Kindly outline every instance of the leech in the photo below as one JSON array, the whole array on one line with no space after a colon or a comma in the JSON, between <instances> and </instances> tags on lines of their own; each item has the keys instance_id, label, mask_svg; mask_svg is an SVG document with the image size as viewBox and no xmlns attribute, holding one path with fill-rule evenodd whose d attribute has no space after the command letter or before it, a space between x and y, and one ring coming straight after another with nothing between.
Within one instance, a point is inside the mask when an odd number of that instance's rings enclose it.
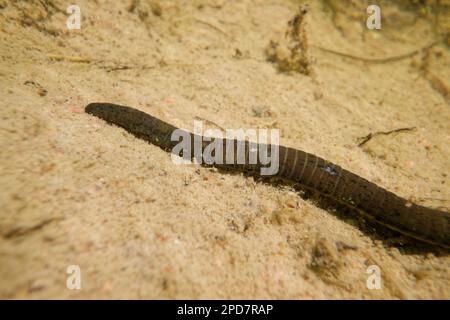
<instances>
[{"instance_id":1,"label":"leech","mask_svg":"<svg viewBox=\"0 0 450 320\"><path fill-rule=\"evenodd\" d=\"M450 213L414 204L375 184L317 156L279 145L279 159L284 159L275 175L294 184L299 184L308 189L314 190L331 199L356 209L363 217L374 221L386 227L418 240L437 245L450 249ZM86 112L125 129L137 137L156 145L165 150L171 152L178 142L166 138L177 128L165 122L143 112L129 107L106 103L93 103L84 108ZM234 170L242 170L249 169L247 165L237 164L237 153L233 162L213 166ZM252 171L253 175L258 176L261 174L255 169L263 167L259 158ZM302 169L300 175L294 175L298 161L303 161ZM295 152L295 159L288 159L288 152ZM320 165L320 175L316 171L319 161L326 165ZM238 141L225 139L235 147ZM321 190L316 190L318 185L322 186ZM250 144L246 142L245 147L249 148ZM226 154L228 149L224 148ZM303 178L304 173L307 179ZM193 139L193 134L189 133ZM335 191L339 191L337 196Z\"/></svg>"}]
</instances>

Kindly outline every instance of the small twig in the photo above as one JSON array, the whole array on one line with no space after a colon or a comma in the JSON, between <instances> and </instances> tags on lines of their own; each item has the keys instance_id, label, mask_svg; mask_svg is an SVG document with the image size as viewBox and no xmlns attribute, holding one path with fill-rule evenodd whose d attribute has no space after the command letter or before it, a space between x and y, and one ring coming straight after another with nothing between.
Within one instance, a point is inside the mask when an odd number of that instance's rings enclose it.
<instances>
[{"instance_id":1,"label":"small twig","mask_svg":"<svg viewBox=\"0 0 450 320\"><path fill-rule=\"evenodd\" d=\"M37 89L37 93L41 96L43 96L47 95L48 92L43 86L36 82L32 80L28 80L24 82L24 85L31 86Z\"/></svg>"},{"instance_id":2,"label":"small twig","mask_svg":"<svg viewBox=\"0 0 450 320\"><path fill-rule=\"evenodd\" d=\"M205 122L205 123L216 127L222 131L223 132L225 132L225 129L221 126L214 122L205 118L199 116L195 116L194 118L195 120L199 120Z\"/></svg>"},{"instance_id":3,"label":"small twig","mask_svg":"<svg viewBox=\"0 0 450 320\"><path fill-rule=\"evenodd\" d=\"M121 66L105 67L99 67L107 72L119 71L126 70L130 70L134 69L143 70L153 69L157 67L155 66L134 66L125 65Z\"/></svg>"},{"instance_id":4,"label":"small twig","mask_svg":"<svg viewBox=\"0 0 450 320\"><path fill-rule=\"evenodd\" d=\"M158 67L189 67L210 65L211 63L198 64L180 63L176 61L169 61L169 62L162 60L154 65L131 65L119 63L112 61L97 59L93 59L85 57L69 56L60 55L54 54L47 54L47 57L52 60L60 62L85 63L91 64L96 66L101 69L105 70L107 72L130 70L136 69L139 70L147 70L154 69Z\"/></svg>"},{"instance_id":5,"label":"small twig","mask_svg":"<svg viewBox=\"0 0 450 320\"><path fill-rule=\"evenodd\" d=\"M60 55L49 54L48 57L49 59L57 61L78 62L76 63L91 63L93 60L89 58L85 57L68 56Z\"/></svg>"},{"instance_id":6,"label":"small twig","mask_svg":"<svg viewBox=\"0 0 450 320\"><path fill-rule=\"evenodd\" d=\"M13 227L9 230L7 230L2 234L3 238L8 239L16 237L25 235L34 231L36 231L55 221L59 221L63 219L59 217L51 217L46 219L45 219L33 225L25 227L26 226L15 226Z\"/></svg>"},{"instance_id":7,"label":"small twig","mask_svg":"<svg viewBox=\"0 0 450 320\"><path fill-rule=\"evenodd\" d=\"M370 133L366 136L358 138L357 140L361 140L362 141L358 144L358 148L362 146L374 137L380 135L388 135L394 133L409 131L416 129L416 127L409 127L405 128L401 128L383 132L381 131L373 133Z\"/></svg>"},{"instance_id":8,"label":"small twig","mask_svg":"<svg viewBox=\"0 0 450 320\"><path fill-rule=\"evenodd\" d=\"M193 20L197 22L205 25L210 27L223 34L227 36L228 37L232 37L229 34L217 26L211 23L197 18L193 18Z\"/></svg>"},{"instance_id":9,"label":"small twig","mask_svg":"<svg viewBox=\"0 0 450 320\"><path fill-rule=\"evenodd\" d=\"M134 69L132 68L134 67L128 66L124 65L126 66L109 67L102 68L105 69L108 72L124 70ZM101 68L103 67L99 67Z\"/></svg>"},{"instance_id":10,"label":"small twig","mask_svg":"<svg viewBox=\"0 0 450 320\"><path fill-rule=\"evenodd\" d=\"M342 56L346 58L355 59L353 60L358 60L370 63L387 63L400 60L411 57L425 50L427 50L434 46L442 40L437 40L423 47L407 53L400 55L383 58L368 58L357 56L350 54L337 51L319 46L315 46L323 51Z\"/></svg>"}]
</instances>

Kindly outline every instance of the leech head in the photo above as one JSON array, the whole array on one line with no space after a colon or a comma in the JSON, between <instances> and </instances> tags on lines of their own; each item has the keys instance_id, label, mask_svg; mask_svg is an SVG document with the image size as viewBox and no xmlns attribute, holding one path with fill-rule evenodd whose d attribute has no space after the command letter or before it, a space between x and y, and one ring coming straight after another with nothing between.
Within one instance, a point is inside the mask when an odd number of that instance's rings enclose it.
<instances>
[{"instance_id":1,"label":"leech head","mask_svg":"<svg viewBox=\"0 0 450 320\"><path fill-rule=\"evenodd\" d=\"M85 112L87 113L106 120L108 116L108 114L111 114L115 108L115 105L113 105L106 103L90 103L92 104L88 104L85 108Z\"/></svg>"},{"instance_id":2,"label":"leech head","mask_svg":"<svg viewBox=\"0 0 450 320\"><path fill-rule=\"evenodd\" d=\"M107 103L92 103L85 107L85 112L100 118L109 123L123 128L137 137L143 139L160 147L165 150L171 150L174 145L170 140L170 136L175 129L177 128L148 114L136 109L125 106Z\"/></svg>"},{"instance_id":3,"label":"leech head","mask_svg":"<svg viewBox=\"0 0 450 320\"><path fill-rule=\"evenodd\" d=\"M104 120L109 123L115 124L119 126L127 128L127 126L136 125L142 122L142 117L136 117L136 113L140 111L128 107L107 103L91 103L85 107L85 112L95 116Z\"/></svg>"}]
</instances>

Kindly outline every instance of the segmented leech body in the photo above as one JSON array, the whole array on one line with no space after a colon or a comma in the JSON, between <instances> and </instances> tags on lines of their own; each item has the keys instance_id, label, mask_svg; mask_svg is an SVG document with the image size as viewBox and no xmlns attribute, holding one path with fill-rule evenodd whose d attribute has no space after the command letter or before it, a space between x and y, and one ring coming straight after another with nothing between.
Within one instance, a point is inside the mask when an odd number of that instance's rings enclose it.
<instances>
[{"instance_id":1,"label":"segmented leech body","mask_svg":"<svg viewBox=\"0 0 450 320\"><path fill-rule=\"evenodd\" d=\"M367 218L389 228L416 239L445 247L450 249L450 213L437 210L414 204L375 184L340 167L312 154L291 148L279 146L279 169L276 175L281 178L292 182L297 183L356 209ZM171 151L178 141L171 141L172 132L177 128L145 113L129 107L106 103L92 103L85 108L86 112L125 129L137 137L156 145L167 151ZM237 164L236 157L236 152L234 152L234 163L217 164L213 165L220 168L250 172L254 175L259 175L262 165L258 160L256 164L249 164L249 142L245 142L246 158L245 164ZM236 151L238 141L223 139L225 153L227 144L231 142ZM210 142L204 141L202 151ZM194 134L189 133L193 139Z\"/></svg>"}]
</instances>

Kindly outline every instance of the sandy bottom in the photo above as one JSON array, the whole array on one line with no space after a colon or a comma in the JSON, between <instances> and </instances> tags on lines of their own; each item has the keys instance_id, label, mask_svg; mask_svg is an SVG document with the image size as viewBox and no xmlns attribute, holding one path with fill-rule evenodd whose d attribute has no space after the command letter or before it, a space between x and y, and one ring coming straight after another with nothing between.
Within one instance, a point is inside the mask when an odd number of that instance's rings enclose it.
<instances>
[{"instance_id":1,"label":"sandy bottom","mask_svg":"<svg viewBox=\"0 0 450 320\"><path fill-rule=\"evenodd\" d=\"M194 165L173 165L169 154L83 112L87 103L105 101L133 106L175 125L192 130L194 120L202 120L212 128L280 128L280 143L321 156L416 203L448 211L450 206L449 159L450 110L449 105L450 67L449 33L440 14L434 18L426 7L408 5L409 0L391 4L382 2L382 30L367 30L364 2L312 1L301 19L288 24L299 11L299 2L283 0L201 1L77 1L81 10L81 30L67 30L66 1L0 1L0 189L0 298L154 298L395 299L450 299L450 258L447 251L412 241L397 233L381 231L358 218L320 209L313 199L305 199L290 187L262 183L240 174L226 174ZM81 269L81 290L67 289L67 267L75 264ZM380 268L381 290L367 288L368 267L374 265ZM414 129L378 135L359 147L360 137L401 128Z\"/></svg>"}]
</instances>

